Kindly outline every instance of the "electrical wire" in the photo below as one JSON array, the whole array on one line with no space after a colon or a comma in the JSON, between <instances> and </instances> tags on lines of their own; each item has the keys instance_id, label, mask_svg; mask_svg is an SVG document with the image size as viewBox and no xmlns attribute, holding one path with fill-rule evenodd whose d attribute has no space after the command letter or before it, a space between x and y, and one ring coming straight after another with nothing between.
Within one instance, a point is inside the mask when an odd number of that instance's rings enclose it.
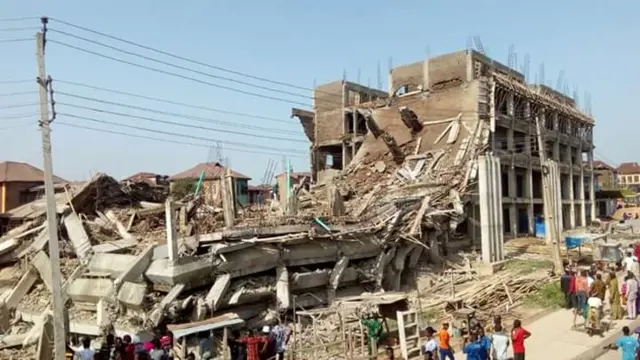
<instances>
[{"instance_id":1,"label":"electrical wire","mask_svg":"<svg viewBox=\"0 0 640 360\"><path fill-rule=\"evenodd\" d=\"M231 122L207 118L159 110L150 108L142 107L124 103L110 101L63 92L59 90L55 92L58 95L68 96L74 98L111 105L158 114L193 120L208 123L213 123L233 127L237 127L262 131L288 134L289 135L297 136L301 135L300 131L285 130L263 127L247 124Z\"/></svg>"},{"instance_id":2,"label":"electrical wire","mask_svg":"<svg viewBox=\"0 0 640 360\"><path fill-rule=\"evenodd\" d=\"M36 92L32 91L28 91L26 92L22 92L4 93L0 93L0 97L7 97L25 95L36 95Z\"/></svg>"},{"instance_id":3,"label":"electrical wire","mask_svg":"<svg viewBox=\"0 0 640 360\"><path fill-rule=\"evenodd\" d=\"M0 28L0 32L4 32L19 31L28 31L26 30L33 31L37 31L40 29L36 27L23 27L21 28Z\"/></svg>"},{"instance_id":4,"label":"electrical wire","mask_svg":"<svg viewBox=\"0 0 640 360\"><path fill-rule=\"evenodd\" d=\"M29 83L33 83L37 81L34 80L2 80L1 82L0 80L0 85L9 84Z\"/></svg>"},{"instance_id":5,"label":"electrical wire","mask_svg":"<svg viewBox=\"0 0 640 360\"><path fill-rule=\"evenodd\" d=\"M17 39L0 39L0 43L12 43L28 41L32 41L35 39L29 38L21 38Z\"/></svg>"},{"instance_id":6,"label":"electrical wire","mask_svg":"<svg viewBox=\"0 0 640 360\"><path fill-rule=\"evenodd\" d=\"M31 118L38 119L39 115L34 113L31 113L27 114L18 114L6 116L0 115L0 121L5 120L21 119L26 118Z\"/></svg>"},{"instance_id":7,"label":"electrical wire","mask_svg":"<svg viewBox=\"0 0 640 360\"><path fill-rule=\"evenodd\" d=\"M20 124L22 125L17 125L5 127L0 127L0 131L15 129L22 128L26 128L30 127L31 124ZM33 125L35 125L34 123Z\"/></svg>"},{"instance_id":8,"label":"electrical wire","mask_svg":"<svg viewBox=\"0 0 640 360\"><path fill-rule=\"evenodd\" d=\"M131 125L122 124L93 118L89 117L66 113L57 112L57 116L65 116L82 120L90 121L98 123L111 125L120 127L166 135L181 137L195 140L199 140L209 142L214 142L216 141L225 144L244 146L251 148L255 148L290 153L303 153L303 151L299 149L283 148L278 148L261 145L223 140L209 138L192 135L189 135L173 132L154 129Z\"/></svg>"},{"instance_id":9,"label":"electrical wire","mask_svg":"<svg viewBox=\"0 0 640 360\"><path fill-rule=\"evenodd\" d=\"M67 26L81 30L114 40L170 57L187 62L205 67L232 74L277 85L285 86L306 91L314 91L342 99L342 93L333 93L315 90L315 89L280 81L257 76L209 64L171 53L154 48L150 46L144 45L128 40L75 24L54 18L48 18L51 20Z\"/></svg>"},{"instance_id":10,"label":"electrical wire","mask_svg":"<svg viewBox=\"0 0 640 360\"><path fill-rule=\"evenodd\" d=\"M298 105L306 107L311 107L309 103L304 103L291 100L252 92L214 83L202 80L192 77L152 67L121 59L89 50L52 39L47 39L47 42L56 44L83 52L124 64L159 73L196 82L214 87L247 95L282 102Z\"/></svg>"},{"instance_id":11,"label":"electrical wire","mask_svg":"<svg viewBox=\"0 0 640 360\"><path fill-rule=\"evenodd\" d=\"M263 139L279 140L286 141L304 143L308 143L308 140L296 139L282 137L241 132L239 131L221 129L195 125L176 122L142 116L116 112L98 108L94 108L80 105L56 101L56 105L68 106L73 108L87 110L95 112L130 118L143 120L152 122L185 127L200 130L206 130L215 132L219 132L252 137Z\"/></svg>"},{"instance_id":12,"label":"electrical wire","mask_svg":"<svg viewBox=\"0 0 640 360\"><path fill-rule=\"evenodd\" d=\"M211 145L167 139L127 133L105 129L92 127L81 125L68 123L60 121L56 121L57 125L67 126L81 129L90 130L98 132L124 136L128 137L145 139L168 143L187 145L205 148L210 148ZM307 156L293 154L293 155L283 152L271 152L255 151L246 149L229 147L225 147L224 149L230 151L234 151L246 153L268 155L274 155L281 156L286 154L293 157L305 157Z\"/></svg>"},{"instance_id":13,"label":"electrical wire","mask_svg":"<svg viewBox=\"0 0 640 360\"><path fill-rule=\"evenodd\" d=\"M0 18L0 22L13 22L31 20L38 20L41 18L37 17L21 17L17 18Z\"/></svg>"},{"instance_id":14,"label":"electrical wire","mask_svg":"<svg viewBox=\"0 0 640 360\"><path fill-rule=\"evenodd\" d=\"M269 121L285 123L287 124L298 123L291 120L286 120L253 114L243 113L202 106L184 103L161 98L154 97L128 92L90 85L77 82L55 79L55 82L77 86L121 95L129 96L161 103L165 103L195 109L210 111L229 115L233 115L256 119L260 119Z\"/></svg>"},{"instance_id":15,"label":"electrical wire","mask_svg":"<svg viewBox=\"0 0 640 360\"><path fill-rule=\"evenodd\" d=\"M132 56L156 63L201 75L208 77L232 82L247 86L253 87L264 90L307 99L313 99L313 97L297 93L286 91L265 86L258 85L240 80L208 73L196 70L183 66L164 61L148 56L126 50L90 39L52 28L48 28L49 31L80 40Z\"/></svg>"},{"instance_id":16,"label":"electrical wire","mask_svg":"<svg viewBox=\"0 0 640 360\"><path fill-rule=\"evenodd\" d=\"M5 109L16 108L32 106L41 105L37 102L35 103L20 104L14 105L2 106L1 105L0 110Z\"/></svg>"}]
</instances>

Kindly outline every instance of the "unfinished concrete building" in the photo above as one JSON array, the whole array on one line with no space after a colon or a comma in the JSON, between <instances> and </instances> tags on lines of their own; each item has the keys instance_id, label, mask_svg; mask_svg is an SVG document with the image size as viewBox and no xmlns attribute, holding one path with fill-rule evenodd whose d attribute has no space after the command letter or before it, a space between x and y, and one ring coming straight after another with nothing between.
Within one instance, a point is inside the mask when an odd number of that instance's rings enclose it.
<instances>
[{"instance_id":1,"label":"unfinished concrete building","mask_svg":"<svg viewBox=\"0 0 640 360\"><path fill-rule=\"evenodd\" d=\"M487 151L499 156L502 170L501 177L502 206L502 223L506 237L534 233L536 216L543 216L542 176L536 132L536 117L540 124L546 158L558 161L561 175L561 228L567 229L583 226L596 214L595 209L593 171L593 118L579 110L574 100L544 85L527 84L522 74L476 51L466 50L434 57L392 69L389 74L388 93L347 82L334 82L315 88L314 112L294 109L291 116L298 116L311 142L311 167L314 180L335 175L335 171L347 168L360 149L361 137L368 131L363 115L369 110L382 129L407 126L407 118L415 117L432 132L431 144L416 143L416 154L436 147L445 134L465 130L470 134L487 128L490 133L486 146ZM481 220L478 193L472 194L466 209L469 235L479 241ZM395 139L399 145L413 140L407 137Z\"/></svg>"}]
</instances>

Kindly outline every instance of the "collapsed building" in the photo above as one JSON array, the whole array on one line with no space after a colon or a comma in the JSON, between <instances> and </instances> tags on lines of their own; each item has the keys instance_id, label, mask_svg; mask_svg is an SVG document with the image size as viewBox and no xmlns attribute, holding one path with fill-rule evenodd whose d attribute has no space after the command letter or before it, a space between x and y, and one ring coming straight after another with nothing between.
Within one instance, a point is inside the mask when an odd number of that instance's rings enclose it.
<instances>
[{"instance_id":1,"label":"collapsed building","mask_svg":"<svg viewBox=\"0 0 640 360\"><path fill-rule=\"evenodd\" d=\"M103 173L90 181L57 195L63 279L62 289L70 313L70 332L97 335L105 325L113 325L117 333L140 333L163 324L183 324L232 313L249 327L269 323L290 310L329 306L355 294L398 291L421 260L444 265L449 242L459 238L479 238L480 228L502 224L503 201L510 227L523 204L529 216L542 201L534 197L535 172L541 169L532 147L515 145L534 140L530 116L538 115L544 124L568 124L573 137L545 132L544 137L558 146L568 140L580 152L592 152L591 120L549 88L526 86L521 75L475 52L468 50L393 69L389 78L390 93L347 82L332 83L315 89L314 111L293 109L310 141L312 187L303 181L289 189L281 189L281 209L268 206L239 207L231 173L216 179L220 202L205 202L201 195L175 199L129 182L121 184ZM4 291L0 297L2 329L8 331L10 322L28 322L27 331L14 334L12 346L34 341L33 332L43 331L50 303L48 291L52 288L43 199L15 210L24 216L23 223L0 240L0 259L5 266L0 273ZM483 238L492 261L502 259L502 232L485 232ZM507 191L502 191L499 163L507 166ZM567 168L571 175L585 177L588 172L582 165ZM576 196L569 206L585 209L585 199ZM513 152L502 154L496 149L504 140ZM478 209L489 192L493 208ZM521 168L528 174L528 180L519 179ZM498 159L483 156L493 149Z\"/></svg>"}]
</instances>

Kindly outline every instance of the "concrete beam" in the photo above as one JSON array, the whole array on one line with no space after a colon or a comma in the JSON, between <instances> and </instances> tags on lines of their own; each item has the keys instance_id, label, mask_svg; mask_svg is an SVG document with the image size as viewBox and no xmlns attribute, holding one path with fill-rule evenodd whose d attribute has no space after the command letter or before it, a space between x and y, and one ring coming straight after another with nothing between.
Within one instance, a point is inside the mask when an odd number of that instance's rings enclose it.
<instances>
[{"instance_id":1,"label":"concrete beam","mask_svg":"<svg viewBox=\"0 0 640 360\"><path fill-rule=\"evenodd\" d=\"M213 285L209 291L205 299L206 303L214 312L218 307L225 294L228 289L231 282L231 274L222 274L217 277Z\"/></svg>"},{"instance_id":2,"label":"concrete beam","mask_svg":"<svg viewBox=\"0 0 640 360\"><path fill-rule=\"evenodd\" d=\"M290 306L290 291L288 270L287 270L286 266L281 265L276 268L276 287L277 309L288 309Z\"/></svg>"},{"instance_id":3,"label":"concrete beam","mask_svg":"<svg viewBox=\"0 0 640 360\"><path fill-rule=\"evenodd\" d=\"M31 261L31 265L39 272L41 278L50 292L52 291L54 285L53 283L51 269L51 263L49 258L44 251L39 251L33 258Z\"/></svg>"},{"instance_id":4,"label":"concrete beam","mask_svg":"<svg viewBox=\"0 0 640 360\"><path fill-rule=\"evenodd\" d=\"M144 300L147 293L147 285L143 284L126 281L121 286L116 299L126 307L131 309L140 310L143 308Z\"/></svg>"},{"instance_id":5,"label":"concrete beam","mask_svg":"<svg viewBox=\"0 0 640 360\"><path fill-rule=\"evenodd\" d=\"M343 274L349 263L349 258L343 255L336 263L331 273L329 281L329 287L334 290L336 290L342 278Z\"/></svg>"},{"instance_id":6,"label":"concrete beam","mask_svg":"<svg viewBox=\"0 0 640 360\"><path fill-rule=\"evenodd\" d=\"M125 282L134 282L138 280L144 273L149 266L154 252L155 245L150 245L141 252L141 253L137 255L133 261L122 271L115 281L116 287Z\"/></svg>"},{"instance_id":7,"label":"concrete beam","mask_svg":"<svg viewBox=\"0 0 640 360\"><path fill-rule=\"evenodd\" d=\"M153 260L145 272L145 276L154 284L161 284L173 286L179 284L188 284L189 288L210 284L213 280L211 275L214 268L213 264L209 259L197 258L182 257L178 263L172 265L172 262L168 259ZM219 266L216 270L220 270Z\"/></svg>"},{"instance_id":8,"label":"concrete beam","mask_svg":"<svg viewBox=\"0 0 640 360\"><path fill-rule=\"evenodd\" d=\"M96 303L102 299L111 295L114 289L113 283L110 279L100 278L80 278L73 281L69 286L67 290L67 293L70 299L74 301Z\"/></svg>"},{"instance_id":9,"label":"concrete beam","mask_svg":"<svg viewBox=\"0 0 640 360\"><path fill-rule=\"evenodd\" d=\"M22 258L29 254L34 253L40 251L44 249L48 242L48 229L45 225L44 229L39 232L35 239L31 244L31 245L25 248L18 252L17 257Z\"/></svg>"},{"instance_id":10,"label":"concrete beam","mask_svg":"<svg viewBox=\"0 0 640 360\"><path fill-rule=\"evenodd\" d=\"M176 300L185 288L185 284L176 284L163 299L159 304L157 304L149 316L149 321L150 319L152 325L156 327L160 325L165 316L165 312L172 302Z\"/></svg>"},{"instance_id":11,"label":"concrete beam","mask_svg":"<svg viewBox=\"0 0 640 360\"><path fill-rule=\"evenodd\" d=\"M176 222L174 209L174 205L170 198L165 202L165 215L166 241L168 250L168 254L169 260L173 263L178 259L179 255L179 251L178 234L176 226Z\"/></svg>"},{"instance_id":12,"label":"concrete beam","mask_svg":"<svg viewBox=\"0 0 640 360\"><path fill-rule=\"evenodd\" d=\"M136 257L132 255L120 254L99 253L93 255L87 267L92 272L104 272L109 273L114 277L118 276L128 269L131 264L135 261Z\"/></svg>"},{"instance_id":13,"label":"concrete beam","mask_svg":"<svg viewBox=\"0 0 640 360\"><path fill-rule=\"evenodd\" d=\"M13 238L4 241L0 243L0 255L6 254L7 253L15 249L20 243L18 239Z\"/></svg>"},{"instance_id":14,"label":"concrete beam","mask_svg":"<svg viewBox=\"0 0 640 360\"><path fill-rule=\"evenodd\" d=\"M115 214L112 210L108 210L105 215L109 221L115 225L120 236L124 239L136 239L133 235L129 233L126 227L120 222Z\"/></svg>"},{"instance_id":15,"label":"concrete beam","mask_svg":"<svg viewBox=\"0 0 640 360\"><path fill-rule=\"evenodd\" d=\"M29 268L16 285L9 293L3 294L3 298L2 300L6 305L7 309L13 309L21 302L23 298L29 291L38 278L38 274L36 270L32 268Z\"/></svg>"},{"instance_id":16,"label":"concrete beam","mask_svg":"<svg viewBox=\"0 0 640 360\"><path fill-rule=\"evenodd\" d=\"M76 254L81 260L87 259L92 254L92 249L90 241L86 231L83 226L82 221L75 212L73 212L66 216L65 216L63 221L69 238Z\"/></svg>"},{"instance_id":17,"label":"concrete beam","mask_svg":"<svg viewBox=\"0 0 640 360\"><path fill-rule=\"evenodd\" d=\"M133 238L123 239L115 241L108 242L93 246L93 251L96 253L118 253L130 248L135 247L138 243L137 239Z\"/></svg>"}]
</instances>

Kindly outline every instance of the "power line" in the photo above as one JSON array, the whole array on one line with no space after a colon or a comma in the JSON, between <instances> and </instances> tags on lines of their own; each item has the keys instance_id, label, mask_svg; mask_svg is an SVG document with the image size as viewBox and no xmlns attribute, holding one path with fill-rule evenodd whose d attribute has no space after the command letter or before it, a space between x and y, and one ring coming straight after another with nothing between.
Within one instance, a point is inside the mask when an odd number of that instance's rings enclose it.
<instances>
[{"instance_id":1,"label":"power line","mask_svg":"<svg viewBox=\"0 0 640 360\"><path fill-rule=\"evenodd\" d=\"M34 83L37 81L35 80L2 80L4 81L0 81L0 85L9 84L29 83Z\"/></svg>"},{"instance_id":2,"label":"power line","mask_svg":"<svg viewBox=\"0 0 640 360\"><path fill-rule=\"evenodd\" d=\"M0 22L13 22L31 20L38 20L41 18L37 17L21 17L17 18L0 18Z\"/></svg>"},{"instance_id":3,"label":"power line","mask_svg":"<svg viewBox=\"0 0 640 360\"><path fill-rule=\"evenodd\" d=\"M184 103L161 98L154 97L128 92L111 89L70 81L56 79L55 81L59 83L67 84L102 91L139 98L142 99L175 105L196 109L203 110L225 114L265 120L290 124L295 123L291 120L286 120L258 115L231 111L208 107Z\"/></svg>"},{"instance_id":4,"label":"power line","mask_svg":"<svg viewBox=\"0 0 640 360\"><path fill-rule=\"evenodd\" d=\"M32 41L35 39L29 38L21 38L17 39L0 39L0 43L11 43L28 41Z\"/></svg>"},{"instance_id":5,"label":"power line","mask_svg":"<svg viewBox=\"0 0 640 360\"><path fill-rule=\"evenodd\" d=\"M35 31L40 30L36 27L22 27L20 28L0 28L0 32L4 32L19 31L27 31L27 30L31 31Z\"/></svg>"},{"instance_id":6,"label":"power line","mask_svg":"<svg viewBox=\"0 0 640 360\"><path fill-rule=\"evenodd\" d=\"M102 133L107 133L135 138L145 139L178 144L194 146L206 148L210 148L210 145L168 139L164 139L160 138L133 134L110 130L105 129L86 126L57 121L56 124L61 125L82 129L90 130ZM255 151L239 148L225 147L225 151L226 150L249 153L255 154L272 155L283 155L283 152L276 153L272 152ZM289 156L300 157L307 157L302 155L294 155L289 155Z\"/></svg>"},{"instance_id":7,"label":"power line","mask_svg":"<svg viewBox=\"0 0 640 360\"><path fill-rule=\"evenodd\" d=\"M40 104L36 102L37 103L33 103L21 104L4 106L0 107L0 111L2 109L19 108L22 107L35 106Z\"/></svg>"},{"instance_id":8,"label":"power line","mask_svg":"<svg viewBox=\"0 0 640 360\"><path fill-rule=\"evenodd\" d=\"M192 81L218 88L257 97L293 104L307 107L311 107L311 105L307 103L303 103L291 100L266 95L238 89L231 87L213 83L188 76L148 66L143 65L114 57L89 50L52 39L48 39L48 43L53 43L87 53L114 61L143 69L160 73L167 75Z\"/></svg>"},{"instance_id":9,"label":"power line","mask_svg":"<svg viewBox=\"0 0 640 360\"><path fill-rule=\"evenodd\" d=\"M31 126L33 124L20 124L22 125L17 125L5 127L0 127L0 131L14 129L23 128L27 128Z\"/></svg>"},{"instance_id":10,"label":"power line","mask_svg":"<svg viewBox=\"0 0 640 360\"><path fill-rule=\"evenodd\" d=\"M150 132L166 135L182 137L194 140L199 140L207 142L216 141L226 144L262 149L285 152L288 153L302 153L301 149L278 148L261 145L239 142L220 140L209 138L166 131L154 129L131 125L122 124L88 117L65 113L58 113L57 116L67 116L73 118L90 121L98 123L111 125L126 128Z\"/></svg>"},{"instance_id":11,"label":"power line","mask_svg":"<svg viewBox=\"0 0 640 360\"><path fill-rule=\"evenodd\" d=\"M23 95L36 95L36 93L32 91L28 91L26 92L22 92L4 93L0 93L0 97L7 97Z\"/></svg>"},{"instance_id":12,"label":"power line","mask_svg":"<svg viewBox=\"0 0 640 360\"><path fill-rule=\"evenodd\" d=\"M269 132L284 133L296 136L301 134L299 131L284 130L264 127L240 123L236 123L225 121L189 115L165 111L149 108L132 105L118 102L114 102L95 98L88 97L59 91L56 91L56 95L61 95L90 101L132 109L165 115L188 119L208 123L213 123L228 126L245 128Z\"/></svg>"},{"instance_id":13,"label":"power line","mask_svg":"<svg viewBox=\"0 0 640 360\"><path fill-rule=\"evenodd\" d=\"M297 93L286 91L265 86L258 85L240 80L208 73L196 70L183 66L164 61L148 56L134 52L129 51L80 36L66 32L51 28L50 27L49 31L57 33L97 45L132 56L156 63L201 75L216 79L218 79L233 82L243 85L253 87L264 90L307 99L313 99L313 96L309 96Z\"/></svg>"},{"instance_id":14,"label":"power line","mask_svg":"<svg viewBox=\"0 0 640 360\"><path fill-rule=\"evenodd\" d=\"M26 118L31 118L37 119L39 115L34 113L31 113L27 114L18 114L6 116L0 115L0 121L5 120L21 119Z\"/></svg>"},{"instance_id":15,"label":"power line","mask_svg":"<svg viewBox=\"0 0 640 360\"><path fill-rule=\"evenodd\" d=\"M297 85L281 81L274 80L245 73L209 64L171 53L154 48L149 46L136 43L132 41L111 35L95 30L51 17L50 20L81 30L134 46L170 57L194 64L228 73L253 79L274 84L293 88L306 91L313 91L316 89ZM342 94L331 93L316 90L316 92L341 98Z\"/></svg>"},{"instance_id":16,"label":"power line","mask_svg":"<svg viewBox=\"0 0 640 360\"><path fill-rule=\"evenodd\" d=\"M123 113L111 111L103 109L84 106L56 101L56 105L62 105L91 111L101 113L125 117L137 119L170 125L180 126L200 130L205 130L254 137L264 139L280 140L303 143L308 143L308 140L296 139L282 137L241 132L232 130L226 130L215 128L182 123L170 121L148 117Z\"/></svg>"}]
</instances>

